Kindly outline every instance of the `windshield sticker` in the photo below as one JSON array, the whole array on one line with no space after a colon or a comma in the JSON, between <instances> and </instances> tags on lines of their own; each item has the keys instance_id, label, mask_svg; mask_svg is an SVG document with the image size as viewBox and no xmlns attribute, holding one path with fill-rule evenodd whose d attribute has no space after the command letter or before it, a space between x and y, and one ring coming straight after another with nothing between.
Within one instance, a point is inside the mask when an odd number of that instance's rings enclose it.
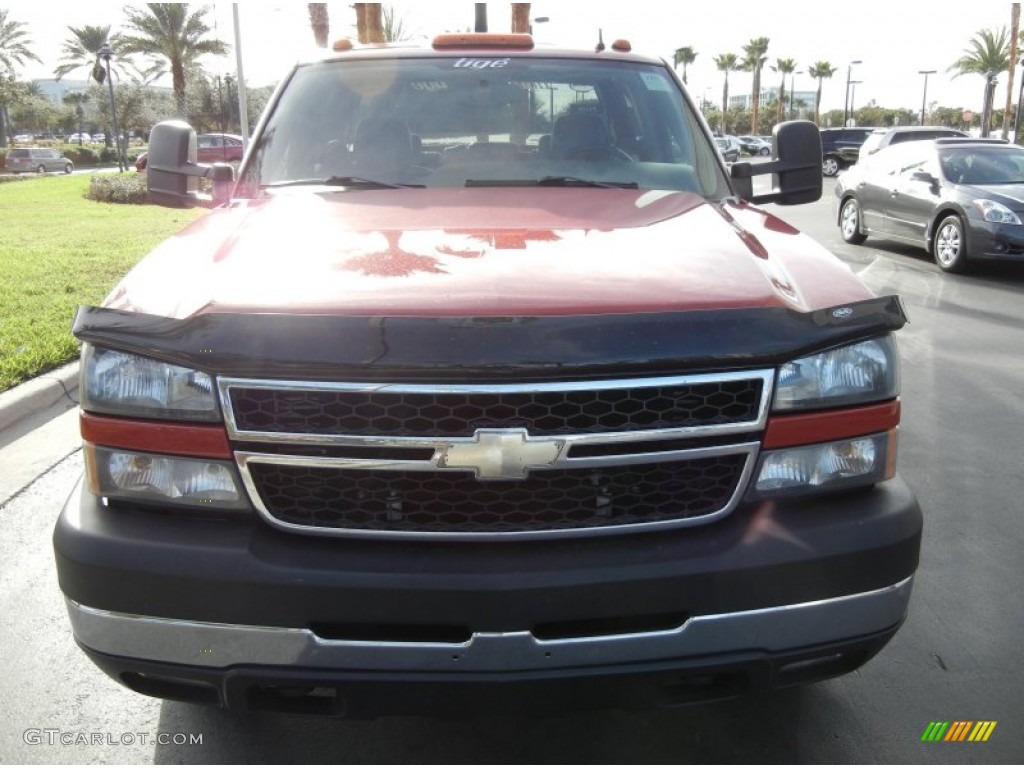
<instances>
[{"instance_id":1,"label":"windshield sticker","mask_svg":"<svg viewBox=\"0 0 1024 768\"><path fill-rule=\"evenodd\" d=\"M660 91L671 92L671 87L667 79L657 74L650 72L642 72L641 77L648 90Z\"/></svg>"},{"instance_id":2,"label":"windshield sticker","mask_svg":"<svg viewBox=\"0 0 1024 768\"><path fill-rule=\"evenodd\" d=\"M505 68L511 63L509 58L492 59L470 58L461 58L454 63L454 68L489 69Z\"/></svg>"},{"instance_id":3,"label":"windshield sticker","mask_svg":"<svg viewBox=\"0 0 1024 768\"><path fill-rule=\"evenodd\" d=\"M409 86L414 90L424 92L437 92L449 89L447 83L443 81L433 80L425 81L412 81Z\"/></svg>"}]
</instances>

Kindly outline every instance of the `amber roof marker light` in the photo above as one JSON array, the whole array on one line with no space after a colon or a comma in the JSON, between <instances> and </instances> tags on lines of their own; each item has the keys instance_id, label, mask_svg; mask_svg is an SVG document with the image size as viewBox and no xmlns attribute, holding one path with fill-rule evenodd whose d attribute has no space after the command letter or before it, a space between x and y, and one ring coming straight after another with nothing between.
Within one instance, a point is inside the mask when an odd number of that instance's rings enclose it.
<instances>
[{"instance_id":1,"label":"amber roof marker light","mask_svg":"<svg viewBox=\"0 0 1024 768\"><path fill-rule=\"evenodd\" d=\"M445 49L474 48L505 49L532 50L535 45L532 36L528 34L469 33L462 34L442 34L435 37L433 41L433 48L437 50Z\"/></svg>"}]
</instances>

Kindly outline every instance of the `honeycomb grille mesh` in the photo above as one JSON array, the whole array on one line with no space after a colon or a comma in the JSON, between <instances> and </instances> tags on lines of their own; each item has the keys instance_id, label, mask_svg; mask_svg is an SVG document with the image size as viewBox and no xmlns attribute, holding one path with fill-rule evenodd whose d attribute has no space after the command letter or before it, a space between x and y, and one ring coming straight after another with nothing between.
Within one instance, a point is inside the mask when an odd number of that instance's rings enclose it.
<instances>
[{"instance_id":1,"label":"honeycomb grille mesh","mask_svg":"<svg viewBox=\"0 0 1024 768\"><path fill-rule=\"evenodd\" d=\"M242 431L280 433L412 437L468 437L481 428L524 428L534 437L719 425L754 421L758 416L763 384L759 378L724 381L585 390L499 392L425 393L289 389L231 388L232 408L237 428Z\"/></svg>"},{"instance_id":2,"label":"honeycomb grille mesh","mask_svg":"<svg viewBox=\"0 0 1024 768\"><path fill-rule=\"evenodd\" d=\"M284 523L315 528L418 533L457 533L490 534L604 527L696 518L725 509L743 473L746 455L729 455L718 457L596 469L537 470L524 480L479 482L471 473L353 470L254 463L250 467L254 483L270 516Z\"/></svg>"}]
</instances>

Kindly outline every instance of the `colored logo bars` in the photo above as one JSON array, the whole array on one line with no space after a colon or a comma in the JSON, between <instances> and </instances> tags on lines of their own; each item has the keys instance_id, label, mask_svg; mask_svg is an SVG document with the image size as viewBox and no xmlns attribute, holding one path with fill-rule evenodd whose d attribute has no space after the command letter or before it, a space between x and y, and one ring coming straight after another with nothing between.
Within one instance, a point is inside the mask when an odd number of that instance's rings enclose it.
<instances>
[{"instance_id":1,"label":"colored logo bars","mask_svg":"<svg viewBox=\"0 0 1024 768\"><path fill-rule=\"evenodd\" d=\"M921 741L926 742L944 741L949 742L961 742L965 741L978 742L988 741L998 721L931 721L921 736Z\"/></svg>"}]
</instances>

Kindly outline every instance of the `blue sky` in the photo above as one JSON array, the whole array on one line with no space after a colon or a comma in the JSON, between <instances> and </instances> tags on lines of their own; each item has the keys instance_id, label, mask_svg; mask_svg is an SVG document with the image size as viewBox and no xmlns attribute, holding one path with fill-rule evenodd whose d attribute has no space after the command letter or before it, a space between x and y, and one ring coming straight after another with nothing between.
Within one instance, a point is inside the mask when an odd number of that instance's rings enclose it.
<instances>
[{"instance_id":1,"label":"blue sky","mask_svg":"<svg viewBox=\"0 0 1024 768\"><path fill-rule=\"evenodd\" d=\"M842 108L848 62L862 60L852 70L858 106L873 100L884 106L920 110L924 81L918 70L938 70L928 80L928 101L980 110L984 80L978 75L952 79L945 70L962 54L976 30L1010 25L1011 2L980 0L956 5L954 14L922 0L859 0L841 13L838 6L819 0L738 0L717 4L686 1L671 4L636 0L630 3L558 2L532 4L532 16L550 19L534 26L537 41L578 46L592 46L601 27L606 41L627 37L637 51L671 58L673 49L686 45L696 48L699 57L689 71L689 85L697 98L705 94L716 102L721 99L722 75L714 68L713 57L726 52L742 53L742 45L758 35L770 38L769 65L777 58L795 58L800 70L824 59L840 69L823 87L823 109ZM238 4L245 76L252 86L274 82L312 41L305 3L249 1ZM26 22L36 52L44 64L26 67L18 74L23 77L50 77L59 57L59 44L68 36L67 25L118 24L124 3L95 0L71 4L5 2L11 19ZM464 2L394 3L396 11L413 34L428 36L440 31L466 29L472 25L473 3ZM332 36L350 36L355 14L348 2L328 4L332 22ZM221 38L233 42L232 3L213 3L213 16ZM508 30L509 4L488 4L492 32ZM729 83L732 94L750 90L750 76L732 72ZM209 69L220 74L234 70L234 55L228 59L210 60ZM796 90L814 90L815 81L797 75ZM1006 76L1001 77L995 103L1004 103ZM774 86L776 75L767 70L765 82Z\"/></svg>"}]
</instances>

